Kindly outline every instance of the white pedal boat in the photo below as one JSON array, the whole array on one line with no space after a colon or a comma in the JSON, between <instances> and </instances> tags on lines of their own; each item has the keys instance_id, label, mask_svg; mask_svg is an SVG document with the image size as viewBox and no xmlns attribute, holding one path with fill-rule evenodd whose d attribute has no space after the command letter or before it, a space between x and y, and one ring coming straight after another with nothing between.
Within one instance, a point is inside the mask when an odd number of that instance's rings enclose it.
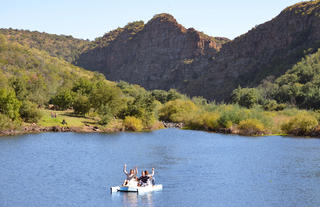
<instances>
[{"instance_id":1,"label":"white pedal boat","mask_svg":"<svg viewBox=\"0 0 320 207\"><path fill-rule=\"evenodd\" d=\"M134 186L119 186L111 187L111 193L120 192L132 192L143 193L147 192L163 190L161 189L163 188L161 184L157 184L159 185L149 185L144 187Z\"/></svg>"}]
</instances>

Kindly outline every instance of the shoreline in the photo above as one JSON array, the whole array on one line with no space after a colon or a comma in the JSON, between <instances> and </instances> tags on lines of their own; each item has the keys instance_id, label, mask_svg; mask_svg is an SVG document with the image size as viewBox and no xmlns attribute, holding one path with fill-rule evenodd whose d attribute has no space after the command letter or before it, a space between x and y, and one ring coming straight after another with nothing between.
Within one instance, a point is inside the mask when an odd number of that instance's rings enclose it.
<instances>
[{"instance_id":1,"label":"shoreline","mask_svg":"<svg viewBox=\"0 0 320 207\"><path fill-rule=\"evenodd\" d=\"M29 134L34 134L50 132L65 132L86 133L109 133L128 132L133 132L129 130L125 130L124 128L113 130L107 129L102 127L87 125L79 127L80 126L44 126L34 125L30 125L28 126L23 126L19 129L1 130L0 131L0 137L5 136L15 136ZM162 122L163 126L163 128L177 128L182 129L184 125L182 124L184 123L174 123ZM155 130L144 130L140 132L146 132L153 131Z\"/></svg>"},{"instance_id":2,"label":"shoreline","mask_svg":"<svg viewBox=\"0 0 320 207\"><path fill-rule=\"evenodd\" d=\"M31 134L37 134L51 132L63 132L86 133L108 133L129 132L133 131L123 129L119 130L113 130L113 131L106 129L100 128L96 126L85 126L81 127L63 126L49 126L47 127L35 125L25 126L19 129L5 130L0 130L0 138L6 136L15 136ZM230 129L222 129L217 131L199 130L195 131L200 131L212 133L231 135L237 135L249 137L259 137L276 136L291 137L289 136L300 138L320 138L320 134L313 134L306 136L301 136L286 134L269 134L251 135L247 135L241 134L237 131L234 131ZM194 130L185 128L183 123L167 123L163 122L164 129L175 128L185 130ZM140 132L147 132L154 131L156 130L146 130Z\"/></svg>"}]
</instances>

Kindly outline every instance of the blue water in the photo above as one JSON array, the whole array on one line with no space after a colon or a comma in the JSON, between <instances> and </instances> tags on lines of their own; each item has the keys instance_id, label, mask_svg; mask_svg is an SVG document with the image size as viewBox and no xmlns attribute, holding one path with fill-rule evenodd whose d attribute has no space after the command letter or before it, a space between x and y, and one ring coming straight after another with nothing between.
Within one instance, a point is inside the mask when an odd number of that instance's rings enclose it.
<instances>
[{"instance_id":1,"label":"blue water","mask_svg":"<svg viewBox=\"0 0 320 207\"><path fill-rule=\"evenodd\" d=\"M149 133L89 134L63 133L50 133L0 138L0 207L44 207L71 206L80 207L94 206L98 207L115 206L253 206L300 206L320 206L320 139L308 139L273 137L253 138L174 129L168 129ZM109 187L121 184L125 176L122 172L124 162L130 167L138 166L138 170L155 168L157 182L164 185L163 191L138 195L134 193L122 193L110 194Z\"/></svg>"}]
</instances>

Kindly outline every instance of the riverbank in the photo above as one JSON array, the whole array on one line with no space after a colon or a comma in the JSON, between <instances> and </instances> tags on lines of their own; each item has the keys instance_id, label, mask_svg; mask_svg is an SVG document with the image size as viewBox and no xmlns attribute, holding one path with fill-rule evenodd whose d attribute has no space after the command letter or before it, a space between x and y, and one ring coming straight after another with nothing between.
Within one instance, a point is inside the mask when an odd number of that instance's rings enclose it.
<instances>
[{"instance_id":1,"label":"riverbank","mask_svg":"<svg viewBox=\"0 0 320 207\"><path fill-rule=\"evenodd\" d=\"M8 130L4 130L0 131L0 136L11 136L15 135L32 134L36 133L55 132L74 132L81 133L100 132L107 132L105 131L104 131L95 126L80 127L58 126L52 126L48 127L35 125L30 125L32 126L28 126L22 127L19 129Z\"/></svg>"},{"instance_id":2,"label":"riverbank","mask_svg":"<svg viewBox=\"0 0 320 207\"><path fill-rule=\"evenodd\" d=\"M117 119L112 120L106 125L100 125L98 117L92 116L78 116L73 114L71 110L61 111L41 109L42 117L37 124L22 123L22 125L13 129L4 130L0 130L0 136L12 136L16 135L40 133L51 132L64 132L87 133L114 133L128 131L148 132L160 129L169 128L176 128L190 130L196 130L224 134L231 134L256 137L261 136L272 136L276 134L283 136L314 137L320 137L320 132L319 127L309 131L295 130L290 133L284 133L281 131L279 126L286 122L291 123L283 120L288 120L289 117L273 116L275 124L271 130L263 130L254 122L245 122L241 125L232 125L228 128L213 128L204 121L198 123L196 119L191 121L174 123L175 122L162 122L158 121L154 123L154 125L148 128L143 128L139 130L135 130L134 128L128 127L124 124L123 120Z\"/></svg>"},{"instance_id":3,"label":"riverbank","mask_svg":"<svg viewBox=\"0 0 320 207\"><path fill-rule=\"evenodd\" d=\"M119 132L130 131L131 130L125 130L125 128L123 127L114 127L108 126L110 127L92 125L88 125L88 124L81 126L40 126L36 124L32 124L30 125L26 125L17 129L4 130L0 130L0 136L11 136L27 134L45 133L48 132L65 132L86 133L115 133ZM183 127L183 123L172 123L162 122L158 127L153 129L153 130L146 130L142 132L147 132L165 128L178 128L182 129Z\"/></svg>"},{"instance_id":4,"label":"riverbank","mask_svg":"<svg viewBox=\"0 0 320 207\"><path fill-rule=\"evenodd\" d=\"M74 126L46 126L31 125L25 126L19 129L5 130L0 130L0 136L14 136L28 134L34 134L52 132L63 132L86 133L111 133L126 132L130 132L130 130L125 130L125 128L116 127L111 129L111 128L92 126L89 125L80 127ZM198 131L203 131L215 133L220 134L231 134L236 135L256 137L275 136L292 136L306 138L310 137L315 138L320 138L320 133L319 131L311 133L306 136L305 135L281 134L256 134L246 135L239 132L239 130L227 129L221 129L216 131L202 130L195 130ZM192 129L185 128L183 123L171 123L163 122L163 127L159 127L158 129L141 131L144 132L148 132L166 128L176 128L184 130L194 130Z\"/></svg>"}]
</instances>

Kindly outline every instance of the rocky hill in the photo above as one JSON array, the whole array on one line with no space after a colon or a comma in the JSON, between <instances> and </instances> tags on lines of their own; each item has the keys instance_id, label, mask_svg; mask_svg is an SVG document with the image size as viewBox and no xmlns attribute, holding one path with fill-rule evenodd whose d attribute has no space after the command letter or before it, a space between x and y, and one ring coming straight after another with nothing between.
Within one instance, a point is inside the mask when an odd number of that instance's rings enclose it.
<instances>
[{"instance_id":1,"label":"rocky hill","mask_svg":"<svg viewBox=\"0 0 320 207\"><path fill-rule=\"evenodd\" d=\"M247 33L231 41L225 38L217 38L208 36L192 28L187 29L182 26L169 14L163 14L157 15L145 24L141 22L136 22L129 24L125 27L110 32L98 39L76 59L75 64L85 68L102 72L111 80L123 80L141 85L149 89L166 89L175 88L184 93L194 96L201 96L219 101L228 99L232 90L239 86L256 86L266 77L272 75L278 77L307 54L315 52L320 47L320 1L316 1L303 2L287 8L272 20L256 27Z\"/></svg>"},{"instance_id":2,"label":"rocky hill","mask_svg":"<svg viewBox=\"0 0 320 207\"><path fill-rule=\"evenodd\" d=\"M181 79L188 78L188 76L198 76L198 72L196 67L187 67L195 61L200 62L199 69L203 65L207 65L210 58L218 53L224 42L230 41L225 38L216 38L208 36L192 28L186 29L182 25L178 24L174 17L168 14L161 14L154 16L146 25L141 21L131 23L122 28L110 32L95 41L92 47L80 55L76 62L77 65L90 69L99 71L106 75L109 80L122 80L141 85L149 89L164 89L177 88L181 89Z\"/></svg>"},{"instance_id":3,"label":"rocky hill","mask_svg":"<svg viewBox=\"0 0 320 207\"><path fill-rule=\"evenodd\" d=\"M41 32L25 30L11 29L0 29L0 34L4 35L9 42L16 43L32 48L34 48L48 52L51 56L55 57L59 57L69 62L74 61L77 56L86 48L87 48L91 41L74 38L71 36L51 34Z\"/></svg>"},{"instance_id":4,"label":"rocky hill","mask_svg":"<svg viewBox=\"0 0 320 207\"><path fill-rule=\"evenodd\" d=\"M307 54L316 52L320 45L320 1L312 1L297 4L287 8L283 11L275 18L270 21L256 27L247 33L224 45L219 52L208 65L204 67L202 75L197 79L192 81L185 87L185 91L192 95L200 95L217 100L226 100L229 96L231 91L240 85L243 87L253 87L259 84L265 77L272 76L278 77L284 73L303 57Z\"/></svg>"}]
</instances>

